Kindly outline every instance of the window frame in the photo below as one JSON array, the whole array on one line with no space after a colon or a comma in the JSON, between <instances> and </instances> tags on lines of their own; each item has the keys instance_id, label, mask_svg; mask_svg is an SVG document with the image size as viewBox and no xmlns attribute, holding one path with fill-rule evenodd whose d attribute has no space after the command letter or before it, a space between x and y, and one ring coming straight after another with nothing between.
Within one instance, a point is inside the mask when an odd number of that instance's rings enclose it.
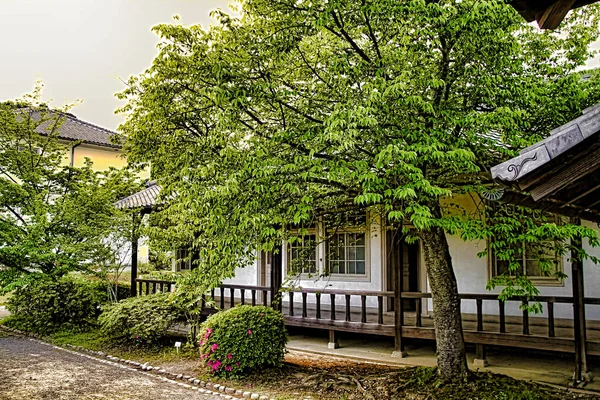
<instances>
[{"instance_id":1,"label":"window frame","mask_svg":"<svg viewBox=\"0 0 600 400\"><path fill-rule=\"evenodd\" d=\"M320 261L320 244L320 236L317 227L312 227L314 228L303 229L303 237L310 236L315 236L315 240L316 244L315 249L315 273L306 272L302 272L296 275L290 275L290 267L292 260L292 245L299 242L290 243L290 242L286 240L283 245L285 250L286 258L285 275L292 278L308 279L312 279L316 276L320 276L321 272ZM298 235L298 230L294 230L290 232L294 235Z\"/></svg>"},{"instance_id":2,"label":"window frame","mask_svg":"<svg viewBox=\"0 0 600 400\"><path fill-rule=\"evenodd\" d=\"M334 274L332 273L327 276L322 276L328 263L327 257L328 235L327 229L323 222L319 222L312 227L303 229L305 235L315 235L317 244L316 249L316 267L317 272L309 277L309 273L301 273L297 275L290 275L290 263L291 249L287 240L283 241L282 247L286 255L285 260L285 276L291 279L308 280L321 280L336 282L371 282L371 232L368 215L364 226L332 229L331 234L336 233L363 233L365 236L365 274ZM291 230L292 234L297 234L299 230Z\"/></svg>"},{"instance_id":3,"label":"window frame","mask_svg":"<svg viewBox=\"0 0 600 400\"><path fill-rule=\"evenodd\" d=\"M556 276L536 276L526 275L531 282L537 286L564 287L564 280ZM499 277L497 265L498 259L495 255L494 251L489 250L489 239L487 243L488 247L488 275L489 279L493 279ZM564 273L564 256L560 255L556 255L556 272ZM523 247L522 257L521 261L525 272L526 264L527 263L526 242L521 242L521 246ZM554 222L558 224L562 223L560 215L554 214ZM517 277L509 276L509 278L514 279Z\"/></svg>"},{"instance_id":4,"label":"window frame","mask_svg":"<svg viewBox=\"0 0 600 400\"><path fill-rule=\"evenodd\" d=\"M175 250L175 270L176 272L187 271L191 271L192 269L192 262L190 254L191 253L190 248L180 248ZM186 253L185 257L180 256L182 252ZM185 262L186 268L181 268L181 267ZM189 258L185 261L184 258Z\"/></svg>"},{"instance_id":5,"label":"window frame","mask_svg":"<svg viewBox=\"0 0 600 400\"><path fill-rule=\"evenodd\" d=\"M363 228L358 227L354 228L340 228L331 233L331 237L337 234L341 234L345 235L352 234L363 234L364 238L365 258L364 257L365 268L365 272L361 274L335 273L331 272L329 276L331 280L340 281L370 281L370 271L371 267L370 258L370 248L369 231L366 226ZM323 262L323 268L328 267L331 260L329 258L329 234L325 242L325 256ZM345 250L348 246L344 246Z\"/></svg>"}]
</instances>

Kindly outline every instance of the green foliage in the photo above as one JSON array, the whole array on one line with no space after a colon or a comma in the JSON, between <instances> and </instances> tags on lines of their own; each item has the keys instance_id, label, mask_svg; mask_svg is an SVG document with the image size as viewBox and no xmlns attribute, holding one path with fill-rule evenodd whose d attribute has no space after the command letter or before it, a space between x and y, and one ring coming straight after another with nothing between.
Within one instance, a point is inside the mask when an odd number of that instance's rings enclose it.
<instances>
[{"instance_id":1,"label":"green foliage","mask_svg":"<svg viewBox=\"0 0 600 400\"><path fill-rule=\"evenodd\" d=\"M16 289L8 301L8 309L12 315L5 323L20 329L46 334L61 329L85 329L95 324L100 311L100 305L107 301L106 288L101 284L66 277L56 280L45 278L36 279Z\"/></svg>"},{"instance_id":2,"label":"green foliage","mask_svg":"<svg viewBox=\"0 0 600 400\"><path fill-rule=\"evenodd\" d=\"M457 298L455 281L445 233L458 235L471 229L481 217L447 207L447 201L458 195L479 192L493 184L488 168L517 154L518 150L547 136L550 130L579 116L583 109L600 101L600 76L596 72L583 81L579 69L595 54L590 45L600 34L600 6L592 5L571 11L558 31L542 31L528 24L504 0L472 0L410 1L248 0L241 2L238 18L215 10L216 23L207 28L162 23L153 29L160 36L159 55L144 73L131 79L120 97L128 103L120 110L128 118L121 128L129 160L140 165L152 164L153 176L162 186L163 210L152 216L148 232L152 245L166 249L181 246L199 252L198 275L205 287L214 287L235 273L235 267L255 262L256 252L280 249L283 240L291 240L297 227L308 227L334 213L353 211L379 216L389 229L411 226L423 245L425 259L437 261L441 268L427 268L432 291L442 295L433 299L434 308L445 306L437 298ZM459 312L452 315L434 309L436 318L460 318ZM438 333L462 342L459 331ZM458 375L443 369L447 377Z\"/></svg>"},{"instance_id":3,"label":"green foliage","mask_svg":"<svg viewBox=\"0 0 600 400\"><path fill-rule=\"evenodd\" d=\"M114 208L113 204L116 200L129 194L137 188L132 171L112 169L96 173L90 160L82 167L78 168L66 165L65 158L70 148L81 143L73 142L66 145L59 142L59 133L68 108L52 110L41 102L41 89L39 85L34 92L18 102L0 103L0 205L0 264L4 269L0 283L2 288L12 283L6 279L10 274L16 282L32 271L57 276L61 276L71 271L86 270L114 257L115 253L108 238L119 233L119 229L131 221L126 212ZM130 225L124 232L131 232Z\"/></svg>"},{"instance_id":4,"label":"green foliage","mask_svg":"<svg viewBox=\"0 0 600 400\"><path fill-rule=\"evenodd\" d=\"M441 201L460 193L477 192L490 184L489 167L514 155L520 149L542 138L553 128L579 115L583 108L600 101L600 77L595 72L585 81L577 71L593 54L588 45L598 37L600 8L594 5L572 11L557 32L543 31L528 25L510 6L499 0L400 2L392 0L359 2L311 0L299 7L294 0L248 0L241 3L239 18L215 11L216 24L208 28L163 23L153 29L161 37L160 53L146 73L132 79L120 97L128 101L121 111L128 118L122 129L129 161L143 165L151 162L154 176L163 187L164 210L152 216L148 232L155 247L190 246L198 252L204 285L213 287L234 274L235 267L254 261L256 249L268 251L295 235L289 231L296 226L309 226L328 214L350 209L382 216L389 226L412 225L418 233L438 226L452 234L468 228L469 220L455 218Z\"/></svg>"},{"instance_id":5,"label":"green foliage","mask_svg":"<svg viewBox=\"0 0 600 400\"><path fill-rule=\"evenodd\" d=\"M267 307L242 305L213 315L204 322L199 336L200 352L208 372L218 375L229 376L240 376L252 370L265 367L278 367L282 365L287 337L282 313Z\"/></svg>"},{"instance_id":6,"label":"green foliage","mask_svg":"<svg viewBox=\"0 0 600 400\"><path fill-rule=\"evenodd\" d=\"M181 312L170 300L168 294L157 293L151 295L134 297L103 307L102 313L98 319L102 330L107 336L116 341L128 341L143 344L153 343L166 336L168 330L177 320L181 316Z\"/></svg>"}]
</instances>

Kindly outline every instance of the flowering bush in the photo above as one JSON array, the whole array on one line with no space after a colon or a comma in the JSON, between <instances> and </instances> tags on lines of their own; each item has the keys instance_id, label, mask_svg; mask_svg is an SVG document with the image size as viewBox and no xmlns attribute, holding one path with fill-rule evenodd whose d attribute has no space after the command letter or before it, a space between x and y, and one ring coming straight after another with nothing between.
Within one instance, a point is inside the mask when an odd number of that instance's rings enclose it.
<instances>
[{"instance_id":1,"label":"flowering bush","mask_svg":"<svg viewBox=\"0 0 600 400\"><path fill-rule=\"evenodd\" d=\"M242 305L213 315L204 322L198 338L201 356L208 371L216 375L237 376L245 374L252 369L271 366L278 367L282 364L287 338L283 315L269 307Z\"/></svg>"}]
</instances>

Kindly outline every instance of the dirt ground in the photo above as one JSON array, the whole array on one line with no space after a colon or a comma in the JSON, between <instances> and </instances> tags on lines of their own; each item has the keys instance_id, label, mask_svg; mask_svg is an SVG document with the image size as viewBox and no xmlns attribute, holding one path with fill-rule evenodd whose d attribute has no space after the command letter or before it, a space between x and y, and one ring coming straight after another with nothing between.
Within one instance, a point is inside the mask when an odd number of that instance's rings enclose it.
<instances>
[{"instance_id":1,"label":"dirt ground","mask_svg":"<svg viewBox=\"0 0 600 400\"><path fill-rule=\"evenodd\" d=\"M11 335L0 331L0 400L62 400L99 399L122 400L153 399L212 400L215 396L202 394L166 380L163 378L120 366L106 363L62 350L23 337Z\"/></svg>"}]
</instances>

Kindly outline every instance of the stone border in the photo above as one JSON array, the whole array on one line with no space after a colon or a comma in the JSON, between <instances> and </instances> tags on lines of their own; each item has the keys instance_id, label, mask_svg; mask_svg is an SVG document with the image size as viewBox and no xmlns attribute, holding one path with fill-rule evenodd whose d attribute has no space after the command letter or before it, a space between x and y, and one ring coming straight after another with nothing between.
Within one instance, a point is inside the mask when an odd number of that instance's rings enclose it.
<instances>
[{"instance_id":1,"label":"stone border","mask_svg":"<svg viewBox=\"0 0 600 400\"><path fill-rule=\"evenodd\" d=\"M69 349L52 344L50 339L38 334L24 332L16 329L0 325L0 329L28 337L32 340L70 353L96 360L100 362L140 372L155 377L159 377L163 380L194 390L198 390L200 393L212 395L226 399L247 398L253 400L276 400L264 395L248 391L245 391L210 382L203 381L193 377L181 374L177 374L158 367L153 366L148 363L140 363L135 361L122 359L105 353L101 351L95 351L68 344L64 345Z\"/></svg>"}]
</instances>

